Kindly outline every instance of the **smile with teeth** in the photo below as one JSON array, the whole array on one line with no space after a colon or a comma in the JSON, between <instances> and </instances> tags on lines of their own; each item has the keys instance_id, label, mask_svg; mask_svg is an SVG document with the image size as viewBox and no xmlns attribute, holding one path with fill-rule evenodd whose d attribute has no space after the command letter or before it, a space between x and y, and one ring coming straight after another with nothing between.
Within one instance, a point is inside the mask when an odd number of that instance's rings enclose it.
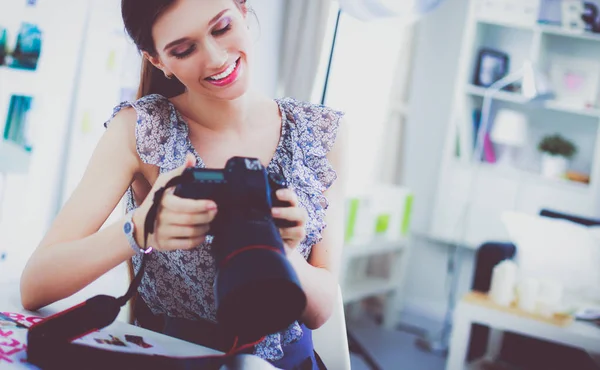
<instances>
[{"instance_id":1,"label":"smile with teeth","mask_svg":"<svg viewBox=\"0 0 600 370\"><path fill-rule=\"evenodd\" d=\"M239 63L239 58L238 60L230 65L225 71L221 73L207 78L208 80L217 81L224 79L228 77L233 73L236 68L238 63Z\"/></svg>"}]
</instances>

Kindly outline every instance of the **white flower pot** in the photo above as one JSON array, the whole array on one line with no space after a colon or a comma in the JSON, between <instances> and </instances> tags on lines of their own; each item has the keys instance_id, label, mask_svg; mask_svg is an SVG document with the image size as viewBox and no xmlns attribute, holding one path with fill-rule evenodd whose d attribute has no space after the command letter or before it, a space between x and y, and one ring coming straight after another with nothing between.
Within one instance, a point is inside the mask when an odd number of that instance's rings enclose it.
<instances>
[{"instance_id":1,"label":"white flower pot","mask_svg":"<svg viewBox=\"0 0 600 370\"><path fill-rule=\"evenodd\" d=\"M545 153L542 156L542 175L549 178L562 178L565 176L568 169L569 161L566 157L558 155L553 155Z\"/></svg>"}]
</instances>

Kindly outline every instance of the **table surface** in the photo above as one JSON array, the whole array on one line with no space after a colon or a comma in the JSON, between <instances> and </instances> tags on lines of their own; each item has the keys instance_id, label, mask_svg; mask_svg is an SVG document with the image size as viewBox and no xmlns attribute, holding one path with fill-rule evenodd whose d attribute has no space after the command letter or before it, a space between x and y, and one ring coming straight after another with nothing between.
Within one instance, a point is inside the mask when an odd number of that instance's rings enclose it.
<instances>
[{"instance_id":1,"label":"table surface","mask_svg":"<svg viewBox=\"0 0 600 370\"><path fill-rule=\"evenodd\" d=\"M529 337L583 349L591 353L600 354L600 328L593 324L579 321L573 321L569 323L560 325L541 320L533 319L525 315L518 315L508 310L496 309L468 298L460 300L454 313L453 328L446 370L456 370L464 368L472 324L476 323L505 332L511 332Z\"/></svg>"},{"instance_id":2,"label":"table surface","mask_svg":"<svg viewBox=\"0 0 600 370\"><path fill-rule=\"evenodd\" d=\"M456 311L457 315L468 317L471 321L505 331L509 331L515 333L547 340L562 344L574 346L587 350L591 352L600 353L600 327L590 323L579 321L573 321L565 325L560 325L533 319L524 315L517 315L508 311L495 309L463 299L459 303Z\"/></svg>"},{"instance_id":3,"label":"table surface","mask_svg":"<svg viewBox=\"0 0 600 370\"><path fill-rule=\"evenodd\" d=\"M101 330L100 333L116 334L117 337L126 334L143 337L145 341L152 344L154 353L171 357L193 357L220 354L218 351L151 331L117 320L113 324ZM0 284L0 312L19 314L25 317L46 317L82 302L81 297L77 296L59 302L44 308L37 312L31 312L24 310L20 302L20 294L18 282ZM12 343L8 343L6 339L7 329L0 331L0 369L38 369L36 367L21 361L25 356L25 351L18 351L18 343L11 339ZM267 370L276 369L269 363L256 356L246 355L241 355L234 361L237 369L248 369ZM81 339L92 340L91 334ZM126 346L122 351L131 352ZM26 339L20 339L23 343ZM134 349L135 353L141 353ZM12 357L8 357L12 351ZM11 358L12 362L7 359Z\"/></svg>"}]
</instances>

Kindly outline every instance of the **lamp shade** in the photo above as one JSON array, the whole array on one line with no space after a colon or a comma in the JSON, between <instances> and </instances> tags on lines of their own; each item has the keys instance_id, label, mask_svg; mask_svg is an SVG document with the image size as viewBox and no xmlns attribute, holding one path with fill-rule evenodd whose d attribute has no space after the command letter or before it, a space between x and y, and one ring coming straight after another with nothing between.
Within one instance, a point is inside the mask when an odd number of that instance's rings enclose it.
<instances>
[{"instance_id":1,"label":"lamp shade","mask_svg":"<svg viewBox=\"0 0 600 370\"><path fill-rule=\"evenodd\" d=\"M503 109L497 113L491 133L491 139L493 143L517 147L523 146L526 144L528 136L528 120L525 114L511 110Z\"/></svg>"},{"instance_id":2,"label":"lamp shade","mask_svg":"<svg viewBox=\"0 0 600 370\"><path fill-rule=\"evenodd\" d=\"M346 13L358 19L366 21L383 18L394 17L398 17L405 18L409 20L413 20L427 13L436 7L445 0L339 0L340 8Z\"/></svg>"}]
</instances>

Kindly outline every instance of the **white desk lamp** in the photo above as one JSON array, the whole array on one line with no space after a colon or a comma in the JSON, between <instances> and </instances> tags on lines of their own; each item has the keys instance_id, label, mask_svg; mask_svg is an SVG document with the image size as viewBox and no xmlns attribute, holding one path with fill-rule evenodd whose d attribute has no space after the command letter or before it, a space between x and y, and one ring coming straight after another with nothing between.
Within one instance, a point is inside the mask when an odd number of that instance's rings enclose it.
<instances>
[{"instance_id":1,"label":"white desk lamp","mask_svg":"<svg viewBox=\"0 0 600 370\"><path fill-rule=\"evenodd\" d=\"M477 138L472 159L474 166L466 194L468 195L463 210L457 221L457 229L460 235L451 245L453 252L449 255L451 259L448 263L448 271L452 276L448 296L446 313L443 326L439 336L432 338L422 338L417 341L417 345L425 350L439 354L445 355L448 349L449 337L451 333L453 313L456 302L456 296L462 259L461 247L467 245L466 236L467 221L470 214L472 200L469 196L473 194L475 180L481 165L485 135L489 132L491 107L495 95L506 87L521 80L521 91L514 94L523 98L523 103L535 103L550 100L555 96L548 78L530 62L526 61L521 69L495 82L485 91L482 108L481 123L477 133Z\"/></svg>"},{"instance_id":2,"label":"white desk lamp","mask_svg":"<svg viewBox=\"0 0 600 370\"><path fill-rule=\"evenodd\" d=\"M518 149L526 145L528 137L528 119L526 114L517 111L506 109L502 109L497 112L491 132L491 141L495 144L499 145L499 160L497 165L508 167L514 167L516 163Z\"/></svg>"}]
</instances>

